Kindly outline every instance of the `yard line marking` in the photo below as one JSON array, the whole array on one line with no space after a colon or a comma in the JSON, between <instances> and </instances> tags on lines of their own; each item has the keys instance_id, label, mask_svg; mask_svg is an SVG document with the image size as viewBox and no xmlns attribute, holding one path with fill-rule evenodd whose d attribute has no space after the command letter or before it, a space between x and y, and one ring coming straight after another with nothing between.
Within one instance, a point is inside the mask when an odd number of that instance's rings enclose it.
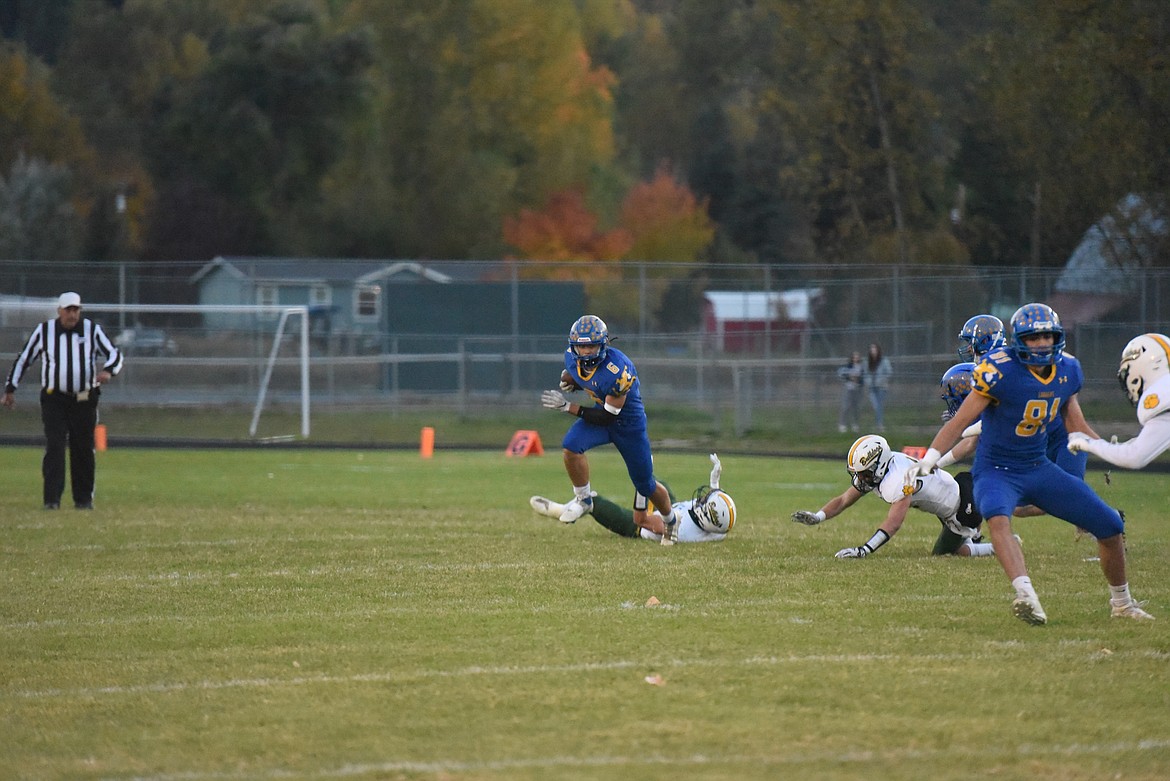
<instances>
[{"instance_id":1,"label":"yard line marking","mask_svg":"<svg viewBox=\"0 0 1170 781\"><path fill-rule=\"evenodd\" d=\"M825 654L747 657L738 661L698 659L655 661L621 660L560 665L496 666L471 666L453 670L419 670L400 672L377 672L338 676L324 674L289 678L266 678L163 682L137 685L15 691L10 694L12 698L35 700L62 698L95 698L103 696L133 695L254 688L260 689L327 684L380 683L400 683L438 679L451 679L487 676L555 675L617 671L631 669L649 670L724 667L737 664L743 667L797 664L845 664L897 662L901 665L980 662L988 659L987 655L976 652L967 654Z\"/></svg>"},{"instance_id":2,"label":"yard line marking","mask_svg":"<svg viewBox=\"0 0 1170 781\"><path fill-rule=\"evenodd\" d=\"M532 605L520 597L498 597L486 601L478 599L451 599L442 606L431 605L379 606L375 608L344 611L313 610L285 611L274 617L281 620L321 617L338 619L401 615L433 614L445 609L457 614L482 616L518 613L533 615L552 613L559 615L593 615L640 610L663 610L659 607L647 608L640 599L597 605ZM249 624L275 619L271 613L223 614L210 613L205 615L180 614L162 615L155 614L114 618L88 617L80 619L53 619L18 621L0 624L0 631L34 631L44 629L73 629L178 623L191 627L214 624L220 626L230 623ZM807 598L778 594L768 598L723 600L694 603L671 604L670 609L714 610L807 607ZM922 601L937 602L961 602L962 598L943 595L922 596ZM393 590L382 593L383 597L400 597L407 592ZM792 616L787 620L799 623L811 623L815 621L799 616ZM1004 641L1005 647L1023 647L1018 641ZM181 577L176 573L166 579L173 580ZM375 574L384 574L384 570L378 570ZM356 569L345 574L353 575ZM234 579L230 573L225 578Z\"/></svg>"},{"instance_id":3,"label":"yard line marking","mask_svg":"<svg viewBox=\"0 0 1170 781\"><path fill-rule=\"evenodd\" d=\"M945 749L884 749L879 752L865 751L759 755L744 754L634 757L622 756L555 756L476 761L441 759L426 761L393 761L342 765L338 767L309 770L274 767L235 772L212 772L186 771L147 776L105 776L106 781L227 781L244 778L278 779L287 778L350 778L391 773L476 773L534 769L628 767L696 767L726 765L744 765L794 767L832 763L870 764L876 761L888 764L967 757L977 758L983 755L971 749L949 747ZM1013 748L996 747L997 757L1021 758L1055 756L1073 757L1077 756L1157 751L1170 747L1170 740L1159 737L1134 741L1091 744L1040 745L1026 744Z\"/></svg>"},{"instance_id":4,"label":"yard line marking","mask_svg":"<svg viewBox=\"0 0 1170 781\"><path fill-rule=\"evenodd\" d=\"M15 691L10 696L22 699L43 699L69 697L87 698L108 695L129 695L250 688L270 688L324 684L375 683L406 682L420 680L498 675L502 676L605 672L628 669L677 669L725 666L736 662L713 660L692 659L688 660L648 661L624 660L564 665L496 666L473 666L452 670L418 670L402 672L381 672L336 676L326 674L288 678L267 678L164 682L137 685ZM940 661L978 661L981 657L977 654L944 654L908 656L892 654L843 654L839 655L771 656L758 656L742 659L737 663L743 666L773 666L782 664L887 662L895 659L903 665L917 661L934 664Z\"/></svg>"}]
</instances>

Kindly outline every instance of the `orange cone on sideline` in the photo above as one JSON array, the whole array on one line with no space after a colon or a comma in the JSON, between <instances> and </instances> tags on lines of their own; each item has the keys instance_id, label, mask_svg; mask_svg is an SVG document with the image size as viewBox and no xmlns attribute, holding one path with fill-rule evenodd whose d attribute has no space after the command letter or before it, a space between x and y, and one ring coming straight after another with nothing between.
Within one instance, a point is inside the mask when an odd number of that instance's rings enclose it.
<instances>
[{"instance_id":1,"label":"orange cone on sideline","mask_svg":"<svg viewBox=\"0 0 1170 781\"><path fill-rule=\"evenodd\" d=\"M543 449L538 431L533 430L516 430L506 450L506 455L510 457L514 456L543 455Z\"/></svg>"},{"instance_id":2,"label":"orange cone on sideline","mask_svg":"<svg viewBox=\"0 0 1170 781\"><path fill-rule=\"evenodd\" d=\"M107 428L105 424L96 424L94 431L94 445L95 451L107 451Z\"/></svg>"},{"instance_id":3,"label":"orange cone on sideline","mask_svg":"<svg viewBox=\"0 0 1170 781\"><path fill-rule=\"evenodd\" d=\"M435 431L433 427L425 427L421 429L420 446L420 456L425 459L433 457Z\"/></svg>"}]
</instances>

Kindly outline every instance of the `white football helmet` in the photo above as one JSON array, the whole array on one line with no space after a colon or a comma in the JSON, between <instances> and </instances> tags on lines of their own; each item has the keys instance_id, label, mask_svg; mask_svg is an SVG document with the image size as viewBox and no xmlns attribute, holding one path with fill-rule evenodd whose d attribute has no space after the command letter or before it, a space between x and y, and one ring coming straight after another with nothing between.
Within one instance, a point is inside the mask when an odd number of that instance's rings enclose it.
<instances>
[{"instance_id":1,"label":"white football helmet","mask_svg":"<svg viewBox=\"0 0 1170 781\"><path fill-rule=\"evenodd\" d=\"M850 448L847 458L847 467L853 487L864 494L877 487L885 477L893 454L886 439L877 435L865 435L856 440Z\"/></svg>"},{"instance_id":2,"label":"white football helmet","mask_svg":"<svg viewBox=\"0 0 1170 781\"><path fill-rule=\"evenodd\" d=\"M692 499L692 510L694 518L698 526L705 531L713 533L728 533L734 525L736 517L736 507L734 501L726 492L705 485L697 489Z\"/></svg>"},{"instance_id":3,"label":"white football helmet","mask_svg":"<svg viewBox=\"0 0 1170 781\"><path fill-rule=\"evenodd\" d=\"M1170 373L1170 339L1160 333L1147 333L1133 339L1124 347L1117 377L1124 391L1133 405L1137 405L1146 389L1150 387L1156 380Z\"/></svg>"}]
</instances>

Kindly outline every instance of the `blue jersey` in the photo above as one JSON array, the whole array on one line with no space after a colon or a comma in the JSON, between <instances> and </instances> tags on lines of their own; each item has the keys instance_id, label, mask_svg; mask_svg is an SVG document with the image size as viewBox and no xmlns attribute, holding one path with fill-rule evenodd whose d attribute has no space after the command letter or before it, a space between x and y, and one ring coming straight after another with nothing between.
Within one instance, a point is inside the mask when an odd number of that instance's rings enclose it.
<instances>
[{"instance_id":1,"label":"blue jersey","mask_svg":"<svg viewBox=\"0 0 1170 781\"><path fill-rule=\"evenodd\" d=\"M1079 361L1067 355L1051 368L1047 378L1041 374L1042 367L1031 367L1021 363L1005 350L996 350L986 356L973 372L973 391L991 400L982 415L982 429L972 471L976 501L983 518L1009 517L1020 504L1034 504L1044 511L1090 532L1100 539L1106 539L1125 531L1119 514L1096 495L1084 480L1057 465L1048 455L1049 434L1053 423L1059 419L1063 408L1082 386L1083 376Z\"/></svg>"},{"instance_id":2,"label":"blue jersey","mask_svg":"<svg viewBox=\"0 0 1170 781\"><path fill-rule=\"evenodd\" d=\"M563 449L576 453L583 453L602 444L611 443L615 445L622 457L633 485L641 495L648 497L654 492L657 482L655 477L646 417L635 367L627 356L611 347L604 361L591 371L581 374L576 359L570 349L565 352L565 367L577 384L597 403L604 403L606 396L625 396L625 402L617 418L609 425L596 425L579 418L571 425L562 442Z\"/></svg>"},{"instance_id":3,"label":"blue jersey","mask_svg":"<svg viewBox=\"0 0 1170 781\"><path fill-rule=\"evenodd\" d=\"M1071 356L1066 356L1052 368L1046 378L1040 372L1047 367L1031 367L1018 362L1008 351L1000 349L990 352L973 370L973 391L990 399L990 404L982 416L983 425L976 454L976 464L1003 467L1026 467L1048 460L1048 434L1058 420L1063 434L1063 421L1061 414L1064 404L1083 387L1083 375L1079 362Z\"/></svg>"},{"instance_id":4,"label":"blue jersey","mask_svg":"<svg viewBox=\"0 0 1170 781\"><path fill-rule=\"evenodd\" d=\"M640 386L634 364L625 354L618 350L610 347L607 352L606 360L589 372L582 374L572 350L567 348L564 355L565 367L577 384L598 404L602 404L607 396L625 396L626 400L619 417L623 418L644 417L645 412L640 392Z\"/></svg>"}]
</instances>

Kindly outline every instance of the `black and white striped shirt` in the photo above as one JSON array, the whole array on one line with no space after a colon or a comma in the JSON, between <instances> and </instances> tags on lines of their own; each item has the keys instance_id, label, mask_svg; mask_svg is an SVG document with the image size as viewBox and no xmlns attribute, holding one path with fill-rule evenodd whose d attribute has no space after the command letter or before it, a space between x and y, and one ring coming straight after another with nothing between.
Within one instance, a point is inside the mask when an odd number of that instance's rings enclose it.
<instances>
[{"instance_id":1,"label":"black and white striped shirt","mask_svg":"<svg viewBox=\"0 0 1170 781\"><path fill-rule=\"evenodd\" d=\"M6 382L5 392L15 392L26 372L35 360L41 358L41 382L43 390L75 394L93 389L98 371L105 370L116 376L122 368L122 354L105 333L101 326L88 319L82 318L73 330L64 330L57 319L49 320L36 327L14 363ZM96 364L100 353L106 359L100 370Z\"/></svg>"}]
</instances>

